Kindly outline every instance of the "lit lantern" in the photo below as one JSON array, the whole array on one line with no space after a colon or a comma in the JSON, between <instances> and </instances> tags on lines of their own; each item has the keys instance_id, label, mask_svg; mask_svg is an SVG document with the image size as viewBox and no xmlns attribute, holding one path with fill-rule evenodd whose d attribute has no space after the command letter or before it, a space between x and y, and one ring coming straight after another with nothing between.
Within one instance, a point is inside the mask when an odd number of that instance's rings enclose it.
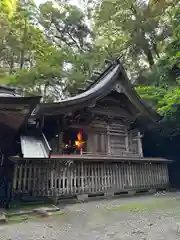
<instances>
[{"instance_id":1,"label":"lit lantern","mask_svg":"<svg viewBox=\"0 0 180 240\"><path fill-rule=\"evenodd\" d=\"M85 142L84 140L83 142L82 130L80 130L77 134L77 140L75 142L76 147L79 149L80 149L80 154L82 155L83 146Z\"/></svg>"}]
</instances>

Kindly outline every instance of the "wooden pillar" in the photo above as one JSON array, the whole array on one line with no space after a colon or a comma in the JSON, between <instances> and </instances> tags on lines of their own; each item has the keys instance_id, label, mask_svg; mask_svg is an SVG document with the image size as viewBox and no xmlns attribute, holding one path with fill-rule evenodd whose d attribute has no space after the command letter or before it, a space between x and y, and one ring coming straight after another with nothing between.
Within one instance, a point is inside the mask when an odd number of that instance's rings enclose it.
<instances>
[{"instance_id":1,"label":"wooden pillar","mask_svg":"<svg viewBox=\"0 0 180 240\"><path fill-rule=\"evenodd\" d=\"M107 148L109 156L111 153L111 148L110 137L110 133L109 129L110 131L110 127L108 124L107 129Z\"/></svg>"},{"instance_id":2,"label":"wooden pillar","mask_svg":"<svg viewBox=\"0 0 180 240\"><path fill-rule=\"evenodd\" d=\"M27 174L27 162L25 162L24 167L24 175L22 181L23 179L23 183L22 190L24 193L26 190Z\"/></svg>"},{"instance_id":3,"label":"wooden pillar","mask_svg":"<svg viewBox=\"0 0 180 240\"><path fill-rule=\"evenodd\" d=\"M21 190L22 177L23 165L24 164L20 164L19 166L19 170L18 183L18 192L21 192L22 188Z\"/></svg>"},{"instance_id":4,"label":"wooden pillar","mask_svg":"<svg viewBox=\"0 0 180 240\"><path fill-rule=\"evenodd\" d=\"M168 168L167 164L164 165L165 169L165 180L167 186L169 183L169 177Z\"/></svg>"},{"instance_id":5,"label":"wooden pillar","mask_svg":"<svg viewBox=\"0 0 180 240\"><path fill-rule=\"evenodd\" d=\"M81 162L81 189L83 194L85 190L85 185L84 182L85 184L84 173L84 164L85 163Z\"/></svg>"},{"instance_id":6,"label":"wooden pillar","mask_svg":"<svg viewBox=\"0 0 180 240\"><path fill-rule=\"evenodd\" d=\"M128 132L126 128L125 133L125 139L126 151L129 152L129 138L128 140L129 136L128 138Z\"/></svg>"},{"instance_id":7,"label":"wooden pillar","mask_svg":"<svg viewBox=\"0 0 180 240\"><path fill-rule=\"evenodd\" d=\"M14 169L13 180L13 181L12 189L13 195L17 189L17 176L18 166L16 162Z\"/></svg>"},{"instance_id":8,"label":"wooden pillar","mask_svg":"<svg viewBox=\"0 0 180 240\"><path fill-rule=\"evenodd\" d=\"M138 132L138 153L139 153L142 158L143 156L142 143L141 138L141 134L142 133Z\"/></svg>"}]
</instances>

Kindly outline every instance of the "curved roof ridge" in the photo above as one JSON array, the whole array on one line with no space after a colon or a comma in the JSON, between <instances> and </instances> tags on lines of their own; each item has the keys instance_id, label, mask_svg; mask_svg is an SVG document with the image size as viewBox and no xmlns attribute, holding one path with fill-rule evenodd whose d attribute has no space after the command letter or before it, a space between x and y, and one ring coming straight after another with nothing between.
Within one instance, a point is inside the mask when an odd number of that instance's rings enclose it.
<instances>
[{"instance_id":1,"label":"curved roof ridge","mask_svg":"<svg viewBox=\"0 0 180 240\"><path fill-rule=\"evenodd\" d=\"M104 71L91 83L85 90L86 91L93 87L95 85L100 81L101 81L101 79L107 75L112 69L113 68L119 64L120 64L120 63L119 59L117 59L111 63L108 67L106 67Z\"/></svg>"},{"instance_id":2,"label":"curved roof ridge","mask_svg":"<svg viewBox=\"0 0 180 240\"><path fill-rule=\"evenodd\" d=\"M99 79L99 80L95 85L84 92L78 95L71 97L68 98L64 100L58 101L60 102L50 103L43 103L38 106L34 113L35 115L40 113L43 109L49 109L55 107L61 108L62 107L67 107L91 101L94 99L98 100L99 99L103 96L105 95L112 90L112 85L113 87L120 73L121 69L120 64L116 64L116 65L110 67L108 73L107 71L103 73Z\"/></svg>"},{"instance_id":3,"label":"curved roof ridge","mask_svg":"<svg viewBox=\"0 0 180 240\"><path fill-rule=\"evenodd\" d=\"M137 93L131 83L123 66L118 59L111 64L96 80L95 82L91 84L85 91L77 95L55 103L46 103L38 105L33 115L33 116L48 115L57 115L66 112L79 109L78 108L86 107L94 103L102 98L111 92L115 88L115 84L119 82L123 89L123 92L127 97L132 104L136 107L140 114L145 116L153 121L157 121L159 115L152 109L147 106L146 105Z\"/></svg>"}]
</instances>

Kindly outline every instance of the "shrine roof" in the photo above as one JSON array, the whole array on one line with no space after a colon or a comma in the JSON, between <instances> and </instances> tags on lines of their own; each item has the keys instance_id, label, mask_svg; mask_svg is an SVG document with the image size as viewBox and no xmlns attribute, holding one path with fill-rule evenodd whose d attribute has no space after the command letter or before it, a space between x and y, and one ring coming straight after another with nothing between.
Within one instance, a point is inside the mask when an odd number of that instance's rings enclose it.
<instances>
[{"instance_id":1,"label":"shrine roof","mask_svg":"<svg viewBox=\"0 0 180 240\"><path fill-rule=\"evenodd\" d=\"M39 104L40 100L41 97L19 97L21 96L8 93L10 94L3 93L5 94L0 95L0 124L1 132L5 130L5 128L9 128L16 131L31 114L35 107Z\"/></svg>"},{"instance_id":2,"label":"shrine roof","mask_svg":"<svg viewBox=\"0 0 180 240\"><path fill-rule=\"evenodd\" d=\"M121 94L123 93L136 108L140 113L143 116L147 118L152 121L156 121L159 120L159 116L156 111L149 107L138 95L130 81L124 68L119 60L117 60L112 63L99 75L97 79L93 82L81 93L77 95L58 102L52 103L43 103L39 104L33 113L35 116L50 115L57 115L69 112L73 110L77 110L81 108L90 106L90 105L94 104L99 100L106 96L114 90ZM118 86L118 89L115 87Z\"/></svg>"}]
</instances>

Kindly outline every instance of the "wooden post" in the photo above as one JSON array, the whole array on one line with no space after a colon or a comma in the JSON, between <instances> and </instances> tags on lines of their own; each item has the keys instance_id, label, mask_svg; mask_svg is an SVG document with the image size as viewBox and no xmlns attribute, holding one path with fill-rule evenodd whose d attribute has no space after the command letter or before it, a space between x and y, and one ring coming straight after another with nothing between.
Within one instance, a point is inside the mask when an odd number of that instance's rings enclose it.
<instances>
[{"instance_id":1,"label":"wooden post","mask_svg":"<svg viewBox=\"0 0 180 240\"><path fill-rule=\"evenodd\" d=\"M29 193L32 189L32 164L30 164L29 167L29 173L28 186L28 191Z\"/></svg>"},{"instance_id":2,"label":"wooden post","mask_svg":"<svg viewBox=\"0 0 180 240\"><path fill-rule=\"evenodd\" d=\"M128 132L126 128L125 135L126 135L125 138L126 151L129 152L129 145Z\"/></svg>"},{"instance_id":3,"label":"wooden post","mask_svg":"<svg viewBox=\"0 0 180 240\"><path fill-rule=\"evenodd\" d=\"M15 191L16 193L17 187L17 176L18 166L16 162L14 169L13 179L13 183L12 187L13 185L12 190L14 196Z\"/></svg>"},{"instance_id":4,"label":"wooden post","mask_svg":"<svg viewBox=\"0 0 180 240\"><path fill-rule=\"evenodd\" d=\"M166 163L164 167L165 167L165 177L166 185L170 184L169 183L169 180L168 167Z\"/></svg>"},{"instance_id":5,"label":"wooden post","mask_svg":"<svg viewBox=\"0 0 180 240\"><path fill-rule=\"evenodd\" d=\"M18 185L18 192L21 192L22 189L21 189L22 175L23 168L23 164L20 164L19 167L19 172Z\"/></svg>"},{"instance_id":6,"label":"wooden post","mask_svg":"<svg viewBox=\"0 0 180 240\"><path fill-rule=\"evenodd\" d=\"M110 131L109 133L110 128L108 124L107 129L107 143L108 147L107 145L108 149L108 155L112 154L111 153L111 149L110 140Z\"/></svg>"},{"instance_id":7,"label":"wooden post","mask_svg":"<svg viewBox=\"0 0 180 240\"><path fill-rule=\"evenodd\" d=\"M28 168L27 164L28 166L27 162L27 160L24 165L24 179L22 179L23 181L22 191L25 192L26 190L27 174L27 166Z\"/></svg>"},{"instance_id":8,"label":"wooden post","mask_svg":"<svg viewBox=\"0 0 180 240\"><path fill-rule=\"evenodd\" d=\"M138 153L139 153L141 157L143 157L142 144L141 138L141 134L142 133L138 132Z\"/></svg>"},{"instance_id":9,"label":"wooden post","mask_svg":"<svg viewBox=\"0 0 180 240\"><path fill-rule=\"evenodd\" d=\"M82 161L81 164L81 189L83 194L85 189L84 183L85 179L84 181L84 165Z\"/></svg>"}]
</instances>

